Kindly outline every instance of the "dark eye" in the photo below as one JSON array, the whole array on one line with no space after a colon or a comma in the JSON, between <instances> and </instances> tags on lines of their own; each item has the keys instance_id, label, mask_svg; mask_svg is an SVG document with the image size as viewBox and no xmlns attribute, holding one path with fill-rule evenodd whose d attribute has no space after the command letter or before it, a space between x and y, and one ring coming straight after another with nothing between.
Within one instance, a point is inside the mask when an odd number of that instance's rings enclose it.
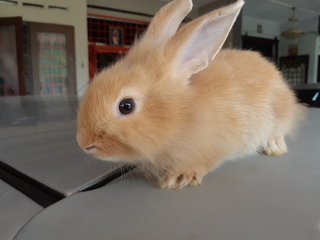
<instances>
[{"instance_id":1,"label":"dark eye","mask_svg":"<svg viewBox=\"0 0 320 240\"><path fill-rule=\"evenodd\" d=\"M121 101L119 105L119 110L121 114L129 114L133 112L135 107L135 103L133 99L129 98L128 98L121 100Z\"/></svg>"}]
</instances>

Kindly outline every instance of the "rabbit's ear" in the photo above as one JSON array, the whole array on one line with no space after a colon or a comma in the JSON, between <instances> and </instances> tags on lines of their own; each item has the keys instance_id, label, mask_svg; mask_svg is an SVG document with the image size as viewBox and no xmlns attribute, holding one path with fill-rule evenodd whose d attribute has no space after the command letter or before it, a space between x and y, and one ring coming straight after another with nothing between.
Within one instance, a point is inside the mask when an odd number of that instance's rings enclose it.
<instances>
[{"instance_id":1,"label":"rabbit's ear","mask_svg":"<svg viewBox=\"0 0 320 240\"><path fill-rule=\"evenodd\" d=\"M192 0L174 0L160 9L150 23L148 29L141 40L141 45L146 44L146 42L151 43L149 44L155 45L160 43L164 43L170 39L176 32L180 24L186 15L191 11L192 7Z\"/></svg>"},{"instance_id":2,"label":"rabbit's ear","mask_svg":"<svg viewBox=\"0 0 320 240\"><path fill-rule=\"evenodd\" d=\"M221 48L229 33L244 3L243 0L238 0L237 2L209 13L183 26L173 37L167 44L165 50L165 54L172 62L172 70L174 75L179 74L183 74L189 77L207 67L210 60L212 60Z\"/></svg>"}]
</instances>

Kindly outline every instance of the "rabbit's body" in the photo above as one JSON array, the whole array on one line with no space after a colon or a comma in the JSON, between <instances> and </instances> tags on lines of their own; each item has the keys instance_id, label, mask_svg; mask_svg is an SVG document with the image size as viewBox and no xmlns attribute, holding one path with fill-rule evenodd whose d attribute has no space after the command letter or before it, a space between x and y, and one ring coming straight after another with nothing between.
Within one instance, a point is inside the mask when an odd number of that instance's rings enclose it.
<instances>
[{"instance_id":1,"label":"rabbit's body","mask_svg":"<svg viewBox=\"0 0 320 240\"><path fill-rule=\"evenodd\" d=\"M151 23L145 35L133 48L125 58L96 76L83 98L78 115L78 130L77 139L80 146L87 152L101 159L116 161L120 160L140 164L157 176L160 186L164 188L180 188L190 185L200 184L203 176L209 171L217 167L223 160L237 158L260 150L269 155L279 155L288 151L283 137L294 129L302 109L297 103L293 93L289 88L274 65L265 59L260 54L248 51L232 50L219 51L243 4L241 0L231 5L208 14L185 25L176 33L180 22L191 9L192 5L190 0L175 0L161 9Z\"/></svg>"},{"instance_id":2,"label":"rabbit's body","mask_svg":"<svg viewBox=\"0 0 320 240\"><path fill-rule=\"evenodd\" d=\"M192 77L192 84L196 89L195 91L198 109L201 109L197 115L202 115L203 108L207 110L202 118L208 121L204 126L212 125L214 130L218 126L219 133L213 135L221 135L221 142L226 138L226 142L229 142L229 147L233 146L229 156L247 154L254 152L273 137L285 135L290 132L296 124L297 116L302 108L296 102L296 98L274 65L264 58L257 52L237 50L222 50L210 64L207 68Z\"/></svg>"},{"instance_id":3,"label":"rabbit's body","mask_svg":"<svg viewBox=\"0 0 320 240\"><path fill-rule=\"evenodd\" d=\"M298 104L294 95L275 66L256 52L237 50L222 50L209 65L206 69L193 76L190 81L191 91L189 96L192 100L188 108L191 112L185 114L186 121L181 123L180 132L169 145L154 159L150 160L165 169L176 169L172 175L176 178L180 175L186 178L195 178L194 185L201 180L200 176L217 167L225 160L239 158L260 151L270 155L280 155L288 151L283 137L291 132L297 124L298 115L303 113L303 107ZM168 182L168 175L159 181L162 187L179 187L173 180Z\"/></svg>"}]
</instances>

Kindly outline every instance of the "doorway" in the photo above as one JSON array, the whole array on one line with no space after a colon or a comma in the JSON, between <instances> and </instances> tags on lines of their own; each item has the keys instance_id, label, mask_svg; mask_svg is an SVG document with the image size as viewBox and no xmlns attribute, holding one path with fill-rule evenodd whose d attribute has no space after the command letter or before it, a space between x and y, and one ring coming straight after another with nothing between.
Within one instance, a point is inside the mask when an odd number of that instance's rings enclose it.
<instances>
[{"instance_id":1,"label":"doorway","mask_svg":"<svg viewBox=\"0 0 320 240\"><path fill-rule=\"evenodd\" d=\"M29 22L23 22L21 17L14 17L10 18L0 18L0 96L36 95L45 96L57 96L76 95L76 90L75 65L74 28L70 26Z\"/></svg>"},{"instance_id":2,"label":"doorway","mask_svg":"<svg viewBox=\"0 0 320 240\"><path fill-rule=\"evenodd\" d=\"M23 68L22 29L22 17L13 17L11 18L0 18L0 96L10 96L25 95L25 87L23 79Z\"/></svg>"},{"instance_id":3,"label":"doorway","mask_svg":"<svg viewBox=\"0 0 320 240\"><path fill-rule=\"evenodd\" d=\"M29 51L31 56L32 66L32 78L31 82L29 81L29 91L35 95L46 96L57 96L76 95L75 66L74 35L74 28L70 26L29 22L27 25L27 31L30 35L29 40L30 38Z\"/></svg>"},{"instance_id":4,"label":"doorway","mask_svg":"<svg viewBox=\"0 0 320 240\"><path fill-rule=\"evenodd\" d=\"M279 62L278 61L278 38L272 39L261 38L244 35L243 37L242 35L242 48L259 52L264 56L275 63Z\"/></svg>"}]
</instances>

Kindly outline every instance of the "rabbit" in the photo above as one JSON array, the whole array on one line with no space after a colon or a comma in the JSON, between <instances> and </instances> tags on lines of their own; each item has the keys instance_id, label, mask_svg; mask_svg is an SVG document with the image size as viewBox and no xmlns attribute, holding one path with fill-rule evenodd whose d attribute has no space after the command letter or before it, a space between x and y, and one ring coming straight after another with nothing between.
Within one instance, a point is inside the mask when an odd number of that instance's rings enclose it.
<instances>
[{"instance_id":1,"label":"rabbit","mask_svg":"<svg viewBox=\"0 0 320 240\"><path fill-rule=\"evenodd\" d=\"M213 11L179 27L183 19L192 9L192 0L175 0L162 7L152 20L146 32L134 45L125 57L96 75L84 95L79 107L77 125L77 142L86 153L103 160L135 164L156 177L157 184L163 189L179 189L189 186L199 185L206 174L221 165L224 161L243 157L259 151L269 155L280 155L287 152L285 137L295 129L304 113L304 108L297 100L293 92L273 64L256 52L239 50L220 50L244 3L243 0L239 0L232 4Z\"/></svg>"}]
</instances>

